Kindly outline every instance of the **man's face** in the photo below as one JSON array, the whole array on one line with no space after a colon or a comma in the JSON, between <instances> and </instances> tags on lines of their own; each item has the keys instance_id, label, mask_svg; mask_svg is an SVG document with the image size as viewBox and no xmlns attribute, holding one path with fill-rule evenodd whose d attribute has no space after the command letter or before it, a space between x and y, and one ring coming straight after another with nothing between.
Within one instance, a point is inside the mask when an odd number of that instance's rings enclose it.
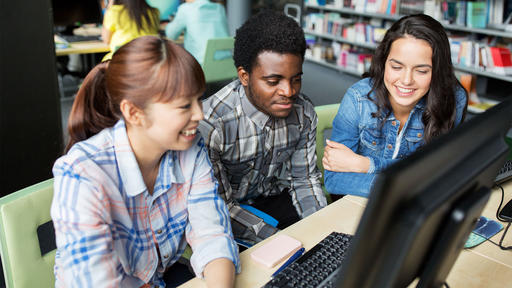
<instances>
[{"instance_id":1,"label":"man's face","mask_svg":"<svg viewBox=\"0 0 512 288\"><path fill-rule=\"evenodd\" d=\"M303 60L300 56L288 53L284 54L266 51L258 55L250 73L246 71L241 67L238 68L239 79L244 87L247 96L250 101L257 109L266 114L274 117L283 118L288 116L292 109L294 103L301 88L302 68Z\"/></svg>"}]
</instances>

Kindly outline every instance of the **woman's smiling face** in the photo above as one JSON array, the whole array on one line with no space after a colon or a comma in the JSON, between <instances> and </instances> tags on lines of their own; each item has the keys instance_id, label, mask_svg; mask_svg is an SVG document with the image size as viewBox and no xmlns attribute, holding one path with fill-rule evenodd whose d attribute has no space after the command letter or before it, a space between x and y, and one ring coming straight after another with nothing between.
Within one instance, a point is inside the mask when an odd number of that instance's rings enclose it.
<instances>
[{"instance_id":1,"label":"woman's smiling face","mask_svg":"<svg viewBox=\"0 0 512 288\"><path fill-rule=\"evenodd\" d=\"M394 111L411 111L418 101L428 93L432 77L432 49L427 41L419 39L406 35L405 37L397 39L392 43L390 51L385 64L384 83L388 91L389 100Z\"/></svg>"}]
</instances>

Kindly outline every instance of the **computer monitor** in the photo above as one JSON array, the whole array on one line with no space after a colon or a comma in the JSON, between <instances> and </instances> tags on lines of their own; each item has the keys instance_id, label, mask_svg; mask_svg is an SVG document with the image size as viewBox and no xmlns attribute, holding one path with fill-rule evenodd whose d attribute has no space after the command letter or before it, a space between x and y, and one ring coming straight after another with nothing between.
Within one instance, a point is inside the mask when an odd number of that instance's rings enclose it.
<instances>
[{"instance_id":1,"label":"computer monitor","mask_svg":"<svg viewBox=\"0 0 512 288\"><path fill-rule=\"evenodd\" d=\"M405 287L417 279L417 287L441 287L456 260L487 201L497 173L507 158L508 147L505 142L505 135L512 123L512 99L498 105L464 123L446 135L440 137L403 160L390 167L379 176L371 193L367 205L336 281L336 287Z\"/></svg>"},{"instance_id":2,"label":"computer monitor","mask_svg":"<svg viewBox=\"0 0 512 288\"><path fill-rule=\"evenodd\" d=\"M100 24L102 21L102 14L99 0L52 0L52 5L54 25L59 30L57 31L66 34L72 34L72 29L83 24L95 23Z\"/></svg>"}]
</instances>

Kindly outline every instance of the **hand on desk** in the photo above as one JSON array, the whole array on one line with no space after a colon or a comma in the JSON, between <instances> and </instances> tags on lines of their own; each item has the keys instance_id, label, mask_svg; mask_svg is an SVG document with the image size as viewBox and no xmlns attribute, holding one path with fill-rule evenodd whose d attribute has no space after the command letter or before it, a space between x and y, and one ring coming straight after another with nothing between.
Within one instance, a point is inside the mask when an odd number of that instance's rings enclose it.
<instances>
[{"instance_id":1,"label":"hand on desk","mask_svg":"<svg viewBox=\"0 0 512 288\"><path fill-rule=\"evenodd\" d=\"M329 140L327 140L327 145L325 146L323 158L322 163L325 169L335 172L346 172L367 173L370 165L370 160L368 157L362 156L354 152L349 148L343 144L339 143Z\"/></svg>"}]
</instances>

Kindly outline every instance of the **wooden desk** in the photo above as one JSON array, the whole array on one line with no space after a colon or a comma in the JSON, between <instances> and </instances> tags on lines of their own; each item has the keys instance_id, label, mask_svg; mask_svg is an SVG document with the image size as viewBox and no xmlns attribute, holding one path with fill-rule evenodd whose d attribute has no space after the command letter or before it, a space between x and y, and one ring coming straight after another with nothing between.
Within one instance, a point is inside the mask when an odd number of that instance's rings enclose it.
<instances>
[{"instance_id":1,"label":"wooden desk","mask_svg":"<svg viewBox=\"0 0 512 288\"><path fill-rule=\"evenodd\" d=\"M61 56L73 54L85 54L102 53L106 53L110 52L110 47L106 44L101 41L98 40L94 41L74 42L70 43L70 47L62 49L56 49L56 56ZM182 35L178 39L173 41L173 42L179 45L183 45L184 39Z\"/></svg>"},{"instance_id":2,"label":"wooden desk","mask_svg":"<svg viewBox=\"0 0 512 288\"><path fill-rule=\"evenodd\" d=\"M478 288L483 287L489 288L496 287L510 287L510 282L512 278L512 251L504 251L487 241L474 248L462 251L446 281L452 287ZM301 241L307 251L331 232L335 231L354 234L365 206L367 199L351 196L347 196L280 232L291 236ZM280 264L272 269L268 269L251 260L249 253L269 240L268 239L241 253L240 258L242 265L242 273L236 276L235 287L260 287L268 281L272 273L279 268ZM496 220L495 216L501 197L501 192L498 188L492 191L491 197L482 214L487 217ZM206 287L205 281L195 278L179 287ZM512 198L512 180L504 186L505 192L505 203ZM505 246L512 245L512 231L504 241ZM491 238L494 242L498 242L504 230Z\"/></svg>"},{"instance_id":3,"label":"wooden desk","mask_svg":"<svg viewBox=\"0 0 512 288\"><path fill-rule=\"evenodd\" d=\"M110 51L110 47L106 44L101 41L97 40L97 41L74 42L70 44L70 47L62 49L56 49L56 56L61 56L73 54L83 54L102 53L106 53Z\"/></svg>"}]
</instances>

